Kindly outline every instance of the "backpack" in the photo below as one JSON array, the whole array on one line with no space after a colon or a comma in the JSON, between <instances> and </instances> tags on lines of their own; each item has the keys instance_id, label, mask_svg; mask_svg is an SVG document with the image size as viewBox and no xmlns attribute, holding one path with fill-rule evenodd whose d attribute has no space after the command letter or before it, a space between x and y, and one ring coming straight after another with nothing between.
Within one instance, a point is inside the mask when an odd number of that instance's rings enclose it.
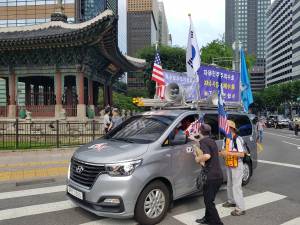
<instances>
[{"instance_id":1,"label":"backpack","mask_svg":"<svg viewBox=\"0 0 300 225\"><path fill-rule=\"evenodd\" d=\"M249 163L251 162L251 158L250 149L246 142L241 138L243 147L245 152L245 155L243 159L243 163ZM233 136L233 142L234 148L238 149L237 148L237 144L236 140L238 137L239 136L235 136L234 138Z\"/></svg>"}]
</instances>

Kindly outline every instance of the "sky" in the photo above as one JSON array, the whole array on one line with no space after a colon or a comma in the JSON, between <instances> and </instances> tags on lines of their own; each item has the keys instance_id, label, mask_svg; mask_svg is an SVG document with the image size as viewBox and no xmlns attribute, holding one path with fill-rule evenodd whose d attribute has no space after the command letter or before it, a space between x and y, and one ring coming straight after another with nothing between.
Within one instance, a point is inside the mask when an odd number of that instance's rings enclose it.
<instances>
[{"instance_id":1,"label":"sky","mask_svg":"<svg viewBox=\"0 0 300 225\"><path fill-rule=\"evenodd\" d=\"M187 40L189 27L189 23L188 14L191 13L193 22L197 37L199 48L211 41L222 37L225 32L225 0L183 0L179 1L171 0L162 0L164 3L167 18L169 29L169 31L172 35L173 41L173 45L183 47L187 46Z\"/></svg>"}]
</instances>

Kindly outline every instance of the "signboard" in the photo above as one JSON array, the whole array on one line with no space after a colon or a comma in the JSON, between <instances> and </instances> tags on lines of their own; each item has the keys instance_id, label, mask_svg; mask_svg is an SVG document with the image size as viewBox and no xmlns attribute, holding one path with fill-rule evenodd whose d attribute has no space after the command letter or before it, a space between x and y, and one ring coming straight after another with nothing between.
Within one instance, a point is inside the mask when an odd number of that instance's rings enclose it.
<instances>
[{"instance_id":1,"label":"signboard","mask_svg":"<svg viewBox=\"0 0 300 225\"><path fill-rule=\"evenodd\" d=\"M18 82L17 89L18 90L17 93L17 97L18 105L21 106L25 106L25 83L21 82Z\"/></svg>"},{"instance_id":2,"label":"signboard","mask_svg":"<svg viewBox=\"0 0 300 225\"><path fill-rule=\"evenodd\" d=\"M187 101L191 101L196 99L197 95L197 85L193 80L192 78L188 77L186 73L170 71L164 70L164 74L165 82L167 85L171 83L175 83L179 85L183 89L185 93L184 94L186 98Z\"/></svg>"},{"instance_id":3,"label":"signboard","mask_svg":"<svg viewBox=\"0 0 300 225\"><path fill-rule=\"evenodd\" d=\"M206 99L215 92L218 92L218 77L221 76L221 80L222 82L224 95L223 97L225 101L230 102L240 102L240 93L239 95L240 87L240 74L237 72L224 69L212 66L205 65L201 65L199 72L198 70L199 80L200 94L200 99ZM188 77L186 73L164 70L165 83L168 84L172 83L176 83L184 89L185 95L187 101L191 101L197 99L197 92L198 86L196 82L194 82L192 78Z\"/></svg>"},{"instance_id":4,"label":"signboard","mask_svg":"<svg viewBox=\"0 0 300 225\"><path fill-rule=\"evenodd\" d=\"M7 100L6 85L6 80L1 78L0 79L0 106L6 106L7 104Z\"/></svg>"},{"instance_id":5,"label":"signboard","mask_svg":"<svg viewBox=\"0 0 300 225\"><path fill-rule=\"evenodd\" d=\"M239 102L240 98L240 73L238 72L212 66L205 65L201 65L200 69L198 72L200 83L200 98L202 99L206 99L214 92L218 92L218 87L219 83L218 81L220 75L221 79L224 95L223 97L225 101L230 102Z\"/></svg>"}]
</instances>

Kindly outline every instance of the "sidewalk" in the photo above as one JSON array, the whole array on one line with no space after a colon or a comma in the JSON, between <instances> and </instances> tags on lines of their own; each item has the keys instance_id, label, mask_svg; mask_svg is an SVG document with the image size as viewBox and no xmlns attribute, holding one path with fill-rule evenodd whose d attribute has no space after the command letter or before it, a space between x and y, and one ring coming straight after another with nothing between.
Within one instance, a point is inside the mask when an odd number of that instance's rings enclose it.
<instances>
[{"instance_id":1,"label":"sidewalk","mask_svg":"<svg viewBox=\"0 0 300 225\"><path fill-rule=\"evenodd\" d=\"M67 149L39 150L30 151L4 152L0 152L0 182L20 181L25 180L35 180L41 178L49 177L66 176L70 160L73 153L76 148L69 148Z\"/></svg>"}]
</instances>

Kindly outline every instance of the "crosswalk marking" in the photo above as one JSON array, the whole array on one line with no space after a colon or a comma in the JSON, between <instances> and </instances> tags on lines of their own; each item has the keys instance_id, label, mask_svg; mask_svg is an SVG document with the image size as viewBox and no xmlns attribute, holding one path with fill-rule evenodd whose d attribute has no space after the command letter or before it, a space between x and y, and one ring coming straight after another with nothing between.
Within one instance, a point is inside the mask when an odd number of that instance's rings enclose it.
<instances>
[{"instance_id":1,"label":"crosswalk marking","mask_svg":"<svg viewBox=\"0 0 300 225\"><path fill-rule=\"evenodd\" d=\"M61 185L59 186L47 187L43 188L39 188L24 190L18 191L6 192L0 193L0 200L5 199L15 198L20 197L24 197L29 196L46 194L58 192L64 192L66 189L66 185Z\"/></svg>"},{"instance_id":2,"label":"crosswalk marking","mask_svg":"<svg viewBox=\"0 0 300 225\"><path fill-rule=\"evenodd\" d=\"M270 192L266 192L258 194L257 194L245 197L246 207L247 210L253 208L260 206L286 198L286 196ZM204 209L195 210L190 212L184 213L174 216L174 218L185 224L190 225L198 225L198 223L195 223L195 220L203 217L205 213L205 209L203 208ZM230 215L232 208L226 208L222 207L222 204L217 204L217 209L221 218L225 217Z\"/></svg>"},{"instance_id":3,"label":"crosswalk marking","mask_svg":"<svg viewBox=\"0 0 300 225\"><path fill-rule=\"evenodd\" d=\"M300 223L300 217L293 219L282 224L280 225L299 225Z\"/></svg>"},{"instance_id":4,"label":"crosswalk marking","mask_svg":"<svg viewBox=\"0 0 300 225\"><path fill-rule=\"evenodd\" d=\"M77 206L73 204L70 200L66 200L66 201L55 202L53 203L49 203L37 205L28 206L17 208L8 209L0 211L0 221L4 220L17 218L26 216L37 215L39 214L52 212L69 209L77 207Z\"/></svg>"},{"instance_id":5,"label":"crosswalk marking","mask_svg":"<svg viewBox=\"0 0 300 225\"><path fill-rule=\"evenodd\" d=\"M285 163L276 162L263 160L256 160L261 163L275 165L287 167L300 169L300 165L291 164Z\"/></svg>"},{"instance_id":6,"label":"crosswalk marking","mask_svg":"<svg viewBox=\"0 0 300 225\"><path fill-rule=\"evenodd\" d=\"M137 225L137 222L136 222L132 220L124 220L108 219L101 219L103 220L99 220L86 223L80 225Z\"/></svg>"}]
</instances>

